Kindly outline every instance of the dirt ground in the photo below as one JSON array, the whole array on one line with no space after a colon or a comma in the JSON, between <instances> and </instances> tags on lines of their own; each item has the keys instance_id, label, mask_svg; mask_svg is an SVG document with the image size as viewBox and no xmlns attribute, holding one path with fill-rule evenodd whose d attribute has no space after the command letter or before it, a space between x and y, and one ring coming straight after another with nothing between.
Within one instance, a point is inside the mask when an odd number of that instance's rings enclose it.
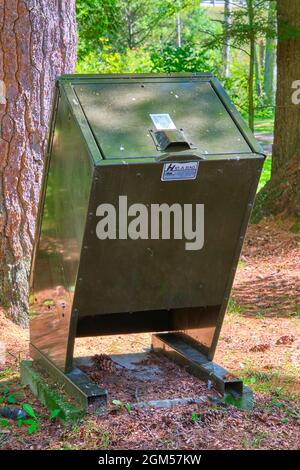
<instances>
[{"instance_id":1,"label":"dirt ground","mask_svg":"<svg viewBox=\"0 0 300 470\"><path fill-rule=\"evenodd\" d=\"M300 236L291 233L270 220L249 227L232 294L217 350L215 361L240 377L254 391L256 406L252 411L241 410L230 405L214 404L207 400L198 404L178 405L172 408L155 408L135 409L136 404L146 400L192 397L217 396L215 391L177 366L165 359L150 353L151 336L147 334L81 339L76 341L76 356L94 356L94 360L83 361L80 367L102 387L107 387L109 395L109 405L107 414L100 416L89 415L77 423L65 425L49 419L49 412L36 400L28 389L20 387L18 365L20 360L28 357L28 332L12 324L0 311L0 340L6 343L6 362L0 366L0 402L6 403L6 398L3 394L4 384L8 382L9 394L16 394L16 407L25 402L31 404L38 417L38 430L29 436L26 426L18 428L14 421L9 420L9 426L0 426L0 448L5 449L299 449L300 445L300 373L299 327L300 309ZM125 352L135 354L129 368L123 365L119 355Z\"/></svg>"}]
</instances>

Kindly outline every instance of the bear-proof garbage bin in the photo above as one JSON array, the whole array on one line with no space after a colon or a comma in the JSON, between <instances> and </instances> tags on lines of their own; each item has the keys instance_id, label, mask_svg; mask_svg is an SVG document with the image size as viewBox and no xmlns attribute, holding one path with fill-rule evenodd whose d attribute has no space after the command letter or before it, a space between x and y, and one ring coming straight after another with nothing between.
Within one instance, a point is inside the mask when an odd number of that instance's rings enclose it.
<instances>
[{"instance_id":1,"label":"bear-proof garbage bin","mask_svg":"<svg viewBox=\"0 0 300 470\"><path fill-rule=\"evenodd\" d=\"M31 273L32 299L30 329L30 345L32 357L53 373L82 388L85 381L72 362L75 337L146 332L153 332L153 348L185 364L204 378L211 377L221 392L230 389L241 394L243 384L212 362L264 160L261 149L220 84L211 74L196 74L162 75L67 75L58 79L56 89Z\"/></svg>"}]
</instances>

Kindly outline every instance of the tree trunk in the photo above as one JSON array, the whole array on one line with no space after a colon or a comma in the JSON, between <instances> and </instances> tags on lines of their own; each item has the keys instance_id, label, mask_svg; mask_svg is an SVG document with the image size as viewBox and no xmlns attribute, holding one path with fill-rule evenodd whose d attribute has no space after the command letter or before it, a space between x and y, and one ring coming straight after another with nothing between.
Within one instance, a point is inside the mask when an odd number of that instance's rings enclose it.
<instances>
[{"instance_id":1,"label":"tree trunk","mask_svg":"<svg viewBox=\"0 0 300 470\"><path fill-rule=\"evenodd\" d=\"M254 131L254 73L255 51L255 45L254 40L251 40L250 51L249 77L248 94L248 111L249 119L248 117L249 126L252 131Z\"/></svg>"},{"instance_id":2,"label":"tree trunk","mask_svg":"<svg viewBox=\"0 0 300 470\"><path fill-rule=\"evenodd\" d=\"M132 50L134 47L134 27L133 16L132 12L129 7L128 9L126 9L127 30L128 34L127 39L127 45L130 50Z\"/></svg>"},{"instance_id":3,"label":"tree trunk","mask_svg":"<svg viewBox=\"0 0 300 470\"><path fill-rule=\"evenodd\" d=\"M181 37L181 22L180 13L177 13L176 16L176 45L179 49L180 48L182 44Z\"/></svg>"},{"instance_id":4,"label":"tree trunk","mask_svg":"<svg viewBox=\"0 0 300 470\"><path fill-rule=\"evenodd\" d=\"M262 93L261 80L261 76L260 78L261 72L259 58L256 44L254 50L255 72L255 87L256 93L258 97L261 97Z\"/></svg>"},{"instance_id":5,"label":"tree trunk","mask_svg":"<svg viewBox=\"0 0 300 470\"><path fill-rule=\"evenodd\" d=\"M248 11L249 23L249 28L251 32L250 43L250 61L249 65L248 96L248 106L249 122L249 126L252 131L254 130L254 86L255 64L255 33L253 30L254 15L253 0L247 0Z\"/></svg>"},{"instance_id":6,"label":"tree trunk","mask_svg":"<svg viewBox=\"0 0 300 470\"><path fill-rule=\"evenodd\" d=\"M275 130L273 152L272 177L278 172L283 165L296 155L300 148L300 103L293 99L295 82L300 80L300 38L299 34L300 28L299 0L278 0L277 4L278 30L278 39L277 60L278 74L276 102Z\"/></svg>"},{"instance_id":7,"label":"tree trunk","mask_svg":"<svg viewBox=\"0 0 300 470\"><path fill-rule=\"evenodd\" d=\"M272 105L274 104L275 92L275 74L276 52L276 39L267 34L266 40L265 55L264 83L264 91L266 98L267 104ZM276 16L276 7L275 2L270 2L269 9L268 17L268 21L269 29L272 30L275 28Z\"/></svg>"},{"instance_id":8,"label":"tree trunk","mask_svg":"<svg viewBox=\"0 0 300 470\"><path fill-rule=\"evenodd\" d=\"M264 70L265 64L265 47L264 40L260 40L259 43L259 62L261 70Z\"/></svg>"},{"instance_id":9,"label":"tree trunk","mask_svg":"<svg viewBox=\"0 0 300 470\"><path fill-rule=\"evenodd\" d=\"M76 56L76 31L75 0L0 0L0 191L0 302L6 308L8 316L20 324L26 326L28 321L27 312L28 278L41 180L43 171L44 156L53 89L56 76L74 71Z\"/></svg>"},{"instance_id":10,"label":"tree trunk","mask_svg":"<svg viewBox=\"0 0 300 470\"><path fill-rule=\"evenodd\" d=\"M229 30L230 22L230 17L231 5L230 0L225 0L224 5L224 40L225 38L223 49L223 74L225 78L229 78L229 70L230 50L230 34Z\"/></svg>"},{"instance_id":11,"label":"tree trunk","mask_svg":"<svg viewBox=\"0 0 300 470\"><path fill-rule=\"evenodd\" d=\"M300 38L299 34L300 28L299 0L278 0L278 38L277 54L278 82L276 98L275 135L273 150L272 171L271 179L259 193L257 197L252 217L252 222L257 222L263 217L273 215L282 218L294 219L293 231L300 231L300 188L299 184L300 170L300 63Z\"/></svg>"}]
</instances>

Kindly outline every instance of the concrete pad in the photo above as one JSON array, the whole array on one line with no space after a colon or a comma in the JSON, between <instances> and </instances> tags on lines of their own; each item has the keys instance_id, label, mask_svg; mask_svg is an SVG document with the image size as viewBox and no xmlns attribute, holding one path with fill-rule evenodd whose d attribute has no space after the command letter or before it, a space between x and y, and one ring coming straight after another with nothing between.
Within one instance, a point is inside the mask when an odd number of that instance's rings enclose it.
<instances>
[{"instance_id":1,"label":"concrete pad","mask_svg":"<svg viewBox=\"0 0 300 470\"><path fill-rule=\"evenodd\" d=\"M148 358L148 352L139 352L141 353L110 354L109 356L118 368L126 369L131 373L133 377L144 381L151 381L159 377L159 376L163 376L163 372L158 365L152 364L140 363ZM93 359L90 355L85 357L76 357L75 362L80 368L81 364L83 366L90 367L94 365Z\"/></svg>"}]
</instances>

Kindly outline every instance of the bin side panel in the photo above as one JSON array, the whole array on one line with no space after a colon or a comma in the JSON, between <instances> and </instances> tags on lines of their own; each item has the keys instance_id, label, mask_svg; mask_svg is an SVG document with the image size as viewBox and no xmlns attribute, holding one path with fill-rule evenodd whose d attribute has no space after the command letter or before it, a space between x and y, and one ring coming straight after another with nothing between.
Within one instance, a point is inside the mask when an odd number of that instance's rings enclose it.
<instances>
[{"instance_id":1,"label":"bin side panel","mask_svg":"<svg viewBox=\"0 0 300 470\"><path fill-rule=\"evenodd\" d=\"M65 371L71 367L72 353L72 346L74 339L72 324L76 319L71 320L72 305L87 212L93 171L87 151L76 123L63 96L59 100L53 142L48 175L44 184L47 184L44 205L42 212L41 225L35 260L33 275L33 296L31 310L30 333L30 341L40 352L44 354L61 369Z\"/></svg>"},{"instance_id":2,"label":"bin side panel","mask_svg":"<svg viewBox=\"0 0 300 470\"><path fill-rule=\"evenodd\" d=\"M152 318L153 331L177 330L182 331L202 329L194 336L197 341L202 341L209 349L214 334L221 305L223 304L229 278L237 263L236 254L240 249L246 226L244 221L253 197L252 193L257 184L264 158L250 158L200 161L196 179L188 181L160 181L164 163L99 166L96 170L97 180L91 199L90 211L91 215L84 242L86 249L81 259L80 272L81 283L78 287L74 301L79 313L80 335L85 330L84 319L91 326L93 315L98 334L104 334L137 331L129 315L140 316L140 331L150 331ZM204 244L201 250L185 250L186 240L169 239L119 239L118 222L120 211L119 196L126 196L128 208L133 204L142 203L150 210L151 204L204 204ZM96 215L97 208L104 202L116 207L117 231L116 239L99 240L96 234L97 223L102 219ZM109 326L109 314L114 325ZM103 332L101 328L101 315L103 315ZM121 319L122 312L129 320ZM128 216L128 223L134 218Z\"/></svg>"}]
</instances>

